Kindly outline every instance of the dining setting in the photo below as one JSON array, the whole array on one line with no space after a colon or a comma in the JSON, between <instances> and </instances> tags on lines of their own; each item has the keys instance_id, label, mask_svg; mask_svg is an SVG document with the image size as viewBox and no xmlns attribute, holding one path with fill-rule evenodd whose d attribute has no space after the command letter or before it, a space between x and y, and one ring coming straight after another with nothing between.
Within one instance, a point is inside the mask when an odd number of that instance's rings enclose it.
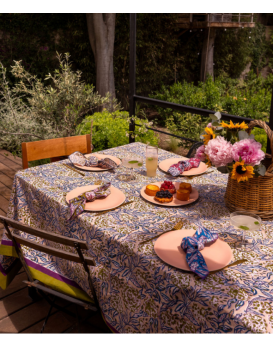
<instances>
[{"instance_id":1,"label":"dining setting","mask_svg":"<svg viewBox=\"0 0 273 347\"><path fill-rule=\"evenodd\" d=\"M270 303L273 293L271 276L273 269L273 255L272 222L248 212L230 212L225 204L224 198L228 176L197 158L186 158L146 144L137 142L126 145L84 155L76 151L65 160L20 171L15 176L8 213L8 217L34 227L78 240L85 240L89 247L87 254L94 259L96 266L90 270L92 280L103 318L112 332L127 333L212 333L272 332L273 318ZM66 284L73 291L92 297L86 276L80 264L56 258L22 246L27 264L39 280L52 283L59 289ZM0 287L7 287L15 273L12 269L15 261L14 247L5 234L0 245ZM68 250L67 246L58 245L61 250ZM25 233L21 231L21 236L29 238ZM44 242L37 237L36 242Z\"/></svg>"}]
</instances>

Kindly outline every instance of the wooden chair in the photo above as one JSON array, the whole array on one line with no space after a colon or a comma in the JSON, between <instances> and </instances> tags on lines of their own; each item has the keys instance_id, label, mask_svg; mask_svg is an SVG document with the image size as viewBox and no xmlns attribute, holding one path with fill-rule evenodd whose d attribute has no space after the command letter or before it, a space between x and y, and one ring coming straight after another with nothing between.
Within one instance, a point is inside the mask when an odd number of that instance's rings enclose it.
<instances>
[{"instance_id":1,"label":"wooden chair","mask_svg":"<svg viewBox=\"0 0 273 347\"><path fill-rule=\"evenodd\" d=\"M62 307L54 303L56 296L78 305L79 305L96 313L100 310L99 304L97 298L92 282L88 266L96 266L95 261L91 258L83 255L82 250L88 250L87 242L58 235L51 232L46 232L42 230L33 228L6 217L0 216L0 222L2 222L7 232L7 237L12 241L19 258L28 276L28 281L24 281L28 286L36 288L39 292L50 304L50 309L41 329L41 333L43 332L46 324L51 313L52 308L54 307L70 315L74 316L71 312ZM35 250L55 256L67 260L82 264L87 274L90 289L92 293L94 302L88 301L83 300L71 295L52 289L47 283L46 285L39 281L34 279L25 261L23 254L19 245L24 245ZM77 254L56 249L52 247L46 246L19 236L10 230L9 227L13 228L38 237L64 245L70 246L75 248ZM78 329L81 330L77 313ZM55 296L52 301L47 294Z\"/></svg>"},{"instance_id":2,"label":"wooden chair","mask_svg":"<svg viewBox=\"0 0 273 347\"><path fill-rule=\"evenodd\" d=\"M71 154L76 151L78 151L84 154L91 153L91 145L90 134L87 135L73 136L72 137L58 138L46 140L30 142L26 142L22 143L22 155L23 169L29 168L28 162L31 161L50 158L52 162L60 160L62 156L67 156Z\"/></svg>"}]
</instances>

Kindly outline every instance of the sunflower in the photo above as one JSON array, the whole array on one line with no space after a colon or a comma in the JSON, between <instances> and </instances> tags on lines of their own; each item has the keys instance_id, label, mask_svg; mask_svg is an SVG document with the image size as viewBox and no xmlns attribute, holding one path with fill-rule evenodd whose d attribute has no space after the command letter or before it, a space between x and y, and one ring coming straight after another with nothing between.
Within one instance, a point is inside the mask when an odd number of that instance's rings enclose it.
<instances>
[{"instance_id":1,"label":"sunflower","mask_svg":"<svg viewBox=\"0 0 273 347\"><path fill-rule=\"evenodd\" d=\"M206 134L201 136L205 137L204 138L204 145L207 145L210 140L215 138L215 135L212 129L213 128L210 128L206 127L205 130Z\"/></svg>"},{"instance_id":2,"label":"sunflower","mask_svg":"<svg viewBox=\"0 0 273 347\"><path fill-rule=\"evenodd\" d=\"M228 124L223 121L219 124L224 128L227 128L231 130L234 129L242 129L240 130L244 129L248 129L248 127L246 123L244 122L240 123L242 124L237 123L235 124L231 121L230 120L230 124Z\"/></svg>"},{"instance_id":3,"label":"sunflower","mask_svg":"<svg viewBox=\"0 0 273 347\"><path fill-rule=\"evenodd\" d=\"M231 178L235 180L236 178L238 183L241 181L246 181L250 178L253 178L254 170L255 169L251 166L245 166L244 161L240 161L242 162L236 162L233 166L232 174Z\"/></svg>"}]
</instances>

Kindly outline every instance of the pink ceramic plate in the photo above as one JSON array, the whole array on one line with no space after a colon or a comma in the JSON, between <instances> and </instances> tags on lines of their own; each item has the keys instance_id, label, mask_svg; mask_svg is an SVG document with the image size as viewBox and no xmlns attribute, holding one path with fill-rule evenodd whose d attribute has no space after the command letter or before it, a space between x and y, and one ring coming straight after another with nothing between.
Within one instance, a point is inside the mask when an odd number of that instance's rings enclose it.
<instances>
[{"instance_id":1,"label":"pink ceramic plate","mask_svg":"<svg viewBox=\"0 0 273 347\"><path fill-rule=\"evenodd\" d=\"M182 270L191 271L186 261L186 253L182 250L180 246L183 238L188 236L192 236L195 234L195 230L183 229L169 232L160 236L155 243L154 248L156 253L164 262ZM232 250L228 244L220 239L217 239L215 242L204 247L204 248L201 252L206 262L209 271L214 271L219 270L223 268L230 263L233 258Z\"/></svg>"},{"instance_id":2,"label":"pink ceramic plate","mask_svg":"<svg viewBox=\"0 0 273 347\"><path fill-rule=\"evenodd\" d=\"M98 199L92 202L87 202L85 206L85 210L90 211L103 211L111 209L117 207L122 204L125 200L125 196L123 192L116 188L111 185L110 188L111 194L105 198L103 199ZM87 186L79 187L71 191L66 195L66 200L69 204L69 200L74 198L85 192L89 191L99 186L97 185L89 185Z\"/></svg>"},{"instance_id":3,"label":"pink ceramic plate","mask_svg":"<svg viewBox=\"0 0 273 347\"><path fill-rule=\"evenodd\" d=\"M114 156L108 155L99 154L95 153L91 153L86 155L87 158L91 156L94 156L98 158L99 159L109 158L113 160L117 165L119 165L121 164L121 160L118 158ZM83 170L90 171L106 171L109 169L105 169L97 167L89 167L77 165L74 165L74 166Z\"/></svg>"},{"instance_id":4,"label":"pink ceramic plate","mask_svg":"<svg viewBox=\"0 0 273 347\"><path fill-rule=\"evenodd\" d=\"M176 196L176 194L173 195L173 201L168 203L160 203L154 199L154 196L150 196L145 193L146 186L145 186L141 189L140 193L143 198L148 201L157 205L170 207L187 205L188 204L195 202L198 199L199 195L198 191L193 187L192 186L192 191L190 195L190 200L186 201L182 201L177 199ZM176 189L178 189L180 184L180 182L173 182L174 185ZM157 183L152 183L153 185L157 185L159 188L163 182L155 182Z\"/></svg>"},{"instance_id":5,"label":"pink ceramic plate","mask_svg":"<svg viewBox=\"0 0 273 347\"><path fill-rule=\"evenodd\" d=\"M182 157L180 158L172 158L164 160L159 163L159 167L162 171L167 172L171 165L176 164L180 161L184 160L188 160L189 158ZM207 167L208 168L206 164L202 162L200 162L200 164L198 168L193 168L188 171L183 171L185 172L181 175L184 176L189 176L201 174L207 171Z\"/></svg>"}]
</instances>

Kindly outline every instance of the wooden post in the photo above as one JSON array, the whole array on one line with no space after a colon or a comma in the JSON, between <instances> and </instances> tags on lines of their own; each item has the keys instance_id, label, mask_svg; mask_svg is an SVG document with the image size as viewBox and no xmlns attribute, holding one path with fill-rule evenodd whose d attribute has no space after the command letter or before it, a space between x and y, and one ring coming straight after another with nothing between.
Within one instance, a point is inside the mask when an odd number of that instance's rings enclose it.
<instances>
[{"instance_id":1,"label":"wooden post","mask_svg":"<svg viewBox=\"0 0 273 347\"><path fill-rule=\"evenodd\" d=\"M205 37L203 44L202 54L201 61L201 66L200 79L201 81L205 81L207 73L208 74L210 74L213 78L214 74L214 69L213 65L214 61L214 46L216 30L217 29L209 27L210 28L206 29L208 33L207 37Z\"/></svg>"}]
</instances>

